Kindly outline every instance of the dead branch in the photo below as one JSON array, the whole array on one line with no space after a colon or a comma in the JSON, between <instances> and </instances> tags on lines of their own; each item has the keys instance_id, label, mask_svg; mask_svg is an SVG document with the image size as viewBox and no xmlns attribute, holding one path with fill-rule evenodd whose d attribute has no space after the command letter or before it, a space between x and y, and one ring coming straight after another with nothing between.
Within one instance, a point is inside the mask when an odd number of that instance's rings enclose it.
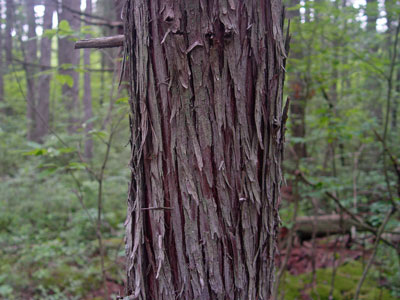
<instances>
[{"instance_id":1,"label":"dead branch","mask_svg":"<svg viewBox=\"0 0 400 300\"><path fill-rule=\"evenodd\" d=\"M75 43L75 49L92 48L110 48L119 47L123 46L124 42L124 35L115 35L117 36L105 37L97 38L80 40Z\"/></svg>"}]
</instances>

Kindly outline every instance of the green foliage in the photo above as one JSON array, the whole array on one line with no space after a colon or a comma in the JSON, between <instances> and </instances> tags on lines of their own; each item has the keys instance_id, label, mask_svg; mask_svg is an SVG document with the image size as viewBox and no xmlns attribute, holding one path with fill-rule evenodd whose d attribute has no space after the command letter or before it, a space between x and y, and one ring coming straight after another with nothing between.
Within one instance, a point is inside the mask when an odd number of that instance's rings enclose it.
<instances>
[{"instance_id":1,"label":"green foliage","mask_svg":"<svg viewBox=\"0 0 400 300\"><path fill-rule=\"evenodd\" d=\"M310 286L311 276L313 276L309 273L298 275L294 275L286 274L283 282L280 286L280 294L284 293L284 299L287 300L301 299L301 295L311 295L312 299L331 300L329 297L330 295L332 280L332 268L328 268L326 269L318 269L316 272L316 284L314 287ZM354 296L357 285L363 271L363 266L361 262L353 261L354 262L349 262L337 268L337 272L335 277L333 293L332 294L334 300L352 300ZM361 291L360 299L377 299L392 300L397 299L396 295L392 295L390 290L380 286L377 280L374 276L373 271L372 274L368 276L364 285ZM372 270L377 272L377 269Z\"/></svg>"},{"instance_id":2,"label":"green foliage","mask_svg":"<svg viewBox=\"0 0 400 300\"><path fill-rule=\"evenodd\" d=\"M96 226L93 222L98 217L98 181L87 169L99 171L103 163L111 130L128 111L126 104L126 91L122 91L115 109L110 110L110 101L117 101L103 96L112 94L112 74L92 73L92 99L94 117L78 128L76 134L67 134L67 115L61 91L61 85L73 86L72 77L57 72L62 69L72 69L78 72L82 79L87 67L100 70L100 52L93 52L92 57L93 64L84 68L65 64L45 71L50 77L50 127L57 135L50 133L42 144L26 141L26 85L24 71L16 67L9 69L5 76L5 101L1 103L0 124L0 299L83 299L92 291L102 288L101 267ZM126 198L129 169L124 167L129 159L129 148L125 146L129 138L129 130L124 121L116 127L111 145L109 158L104 172L103 185L103 207L101 232L104 240L107 275L122 285L124 277L123 266L124 248L122 240L124 231L123 224L126 214ZM99 34L84 26L80 33L72 32L68 22L60 22L57 29L47 31L43 34L50 39L55 36L75 38L88 34ZM84 130L89 123L94 127L90 134L94 141L94 158L83 162L77 153L82 151L85 137ZM21 52L15 50L14 56L21 58ZM53 54L52 66L57 61ZM82 204L78 197L81 190ZM109 122L103 122L108 115Z\"/></svg>"}]
</instances>

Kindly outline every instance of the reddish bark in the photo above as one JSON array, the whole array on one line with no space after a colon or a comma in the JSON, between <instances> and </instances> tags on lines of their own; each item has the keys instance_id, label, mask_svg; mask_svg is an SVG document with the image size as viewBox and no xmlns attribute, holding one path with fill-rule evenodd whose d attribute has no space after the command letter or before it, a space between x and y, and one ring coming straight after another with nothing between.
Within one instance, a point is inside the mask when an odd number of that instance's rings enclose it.
<instances>
[{"instance_id":1,"label":"reddish bark","mask_svg":"<svg viewBox=\"0 0 400 300\"><path fill-rule=\"evenodd\" d=\"M269 299L271 294L278 223L278 201L280 197L282 149L283 145L282 98L285 52L282 31L282 8L280 0L246 1L192 1L178 0L163 1L127 0L124 8L126 61L125 68L129 73L132 115L131 119L132 171L126 226L127 277L127 293L138 299Z\"/></svg>"}]
</instances>

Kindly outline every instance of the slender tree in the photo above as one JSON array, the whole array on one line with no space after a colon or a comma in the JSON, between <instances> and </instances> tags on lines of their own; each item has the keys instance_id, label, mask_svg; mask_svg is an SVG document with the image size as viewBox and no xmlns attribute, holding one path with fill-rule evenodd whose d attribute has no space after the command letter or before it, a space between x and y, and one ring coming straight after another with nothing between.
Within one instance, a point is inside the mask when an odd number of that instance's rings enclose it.
<instances>
[{"instance_id":1,"label":"slender tree","mask_svg":"<svg viewBox=\"0 0 400 300\"><path fill-rule=\"evenodd\" d=\"M84 90L83 101L84 111L85 133L86 133L85 142L84 154L86 158L91 159L93 152L93 141L91 137L88 133L94 128L91 122L87 122L93 117L92 106L91 80L90 72L85 72L84 77ZM84 53L84 66L90 66L90 50L85 48ZM86 0L86 13L91 15L92 11L92 0Z\"/></svg>"},{"instance_id":2,"label":"slender tree","mask_svg":"<svg viewBox=\"0 0 400 300\"><path fill-rule=\"evenodd\" d=\"M35 75L37 71L37 44L36 25L36 21L34 7L34 0L27 0L26 5L27 14L28 30L28 38L26 42L24 42L23 49L24 54L25 58L25 68L27 88L27 123L28 121L27 136L28 140L36 140L35 130L36 124L37 115L36 100L37 89L36 88Z\"/></svg>"},{"instance_id":3,"label":"slender tree","mask_svg":"<svg viewBox=\"0 0 400 300\"><path fill-rule=\"evenodd\" d=\"M280 0L218 1L161 1L127 0L124 8L126 64L125 69L129 71L132 116L131 120L132 170L126 225L127 277L127 292L135 299L270 299L273 279L281 179L281 164L285 116L282 106L282 91L284 75L285 48L282 30L282 9Z\"/></svg>"},{"instance_id":4,"label":"slender tree","mask_svg":"<svg viewBox=\"0 0 400 300\"><path fill-rule=\"evenodd\" d=\"M377 36L376 23L377 25L377 19L379 15L378 4L378 0L367 0L365 12L365 16L367 17L366 36L368 51L371 55L377 55L379 47ZM382 91L381 82L374 77L366 77L365 84L365 89L370 93L372 97L377 99L381 98L380 93ZM384 105L379 101L374 101L369 105L371 105L370 109L373 113L373 115L381 125L383 122L383 109Z\"/></svg>"},{"instance_id":5,"label":"slender tree","mask_svg":"<svg viewBox=\"0 0 400 300\"><path fill-rule=\"evenodd\" d=\"M394 23L396 15L395 13L396 1L394 0L385 0L386 23L387 29L386 34L387 32L387 43L389 50L392 43L393 37L395 32L394 31L395 25ZM396 82L395 86L396 94L393 98L393 104L391 114L392 119L391 120L391 128L396 131L397 127L397 122L398 106L400 95L400 68L397 66L396 78Z\"/></svg>"},{"instance_id":6,"label":"slender tree","mask_svg":"<svg viewBox=\"0 0 400 300\"><path fill-rule=\"evenodd\" d=\"M40 47L40 66L41 74L39 78L38 87L38 98L37 109L40 116L37 118L36 131L36 136L38 140L43 140L44 136L48 133L49 123L49 109L50 87L50 83L51 75L45 71L49 71L51 62L51 39L42 34L41 40ZM53 16L55 9L54 0L45 0L45 10L43 18L43 33L47 30L52 29L52 22Z\"/></svg>"},{"instance_id":7,"label":"slender tree","mask_svg":"<svg viewBox=\"0 0 400 300\"><path fill-rule=\"evenodd\" d=\"M12 34L14 19L14 5L13 0L6 0L6 20L5 37L5 41L6 59L8 65L12 62L12 48L13 43Z\"/></svg>"},{"instance_id":8,"label":"slender tree","mask_svg":"<svg viewBox=\"0 0 400 300\"><path fill-rule=\"evenodd\" d=\"M375 32L376 32L376 25L377 19L379 15L378 5L378 1L376 0L367 0L366 8L367 24L367 31L372 33Z\"/></svg>"},{"instance_id":9,"label":"slender tree","mask_svg":"<svg viewBox=\"0 0 400 300\"><path fill-rule=\"evenodd\" d=\"M79 64L79 57L80 59L79 51L70 51L73 49L74 41L69 37L64 37L58 39L58 61L60 69L59 73L63 75L70 76L73 80L73 85L64 84L62 87L63 100L68 114L68 129L69 133L74 132L78 124L78 118L77 120L79 100L78 102L79 92L79 74L74 70ZM78 32L80 27L80 16L73 13L80 10L81 0L62 0L62 4L59 8L58 14L59 16L59 22L63 21L67 21L73 31Z\"/></svg>"},{"instance_id":10,"label":"slender tree","mask_svg":"<svg viewBox=\"0 0 400 300\"><path fill-rule=\"evenodd\" d=\"M0 27L0 106L4 101L4 87L3 72L4 74L3 65L3 30L1 26ZM0 14L2 14L2 2L0 2ZM1 108L0 110L1 112Z\"/></svg>"},{"instance_id":11,"label":"slender tree","mask_svg":"<svg viewBox=\"0 0 400 300\"><path fill-rule=\"evenodd\" d=\"M289 88L292 101L290 109L292 126L291 130L292 136L303 140L298 142L294 143L294 151L299 159L306 157L307 153L306 144L304 140L306 132L306 125L305 121L306 113L307 98L309 98L309 88L307 88L305 80L306 76L298 72L292 72L289 78ZM287 13L287 17L291 19L292 24L294 24L293 39L299 42L294 44L297 47L292 47L290 55L293 58L299 60L303 58L303 51L306 51L300 42L297 31L300 20L300 11L297 6L301 2L298 0L291 0L290 3L291 8Z\"/></svg>"}]
</instances>

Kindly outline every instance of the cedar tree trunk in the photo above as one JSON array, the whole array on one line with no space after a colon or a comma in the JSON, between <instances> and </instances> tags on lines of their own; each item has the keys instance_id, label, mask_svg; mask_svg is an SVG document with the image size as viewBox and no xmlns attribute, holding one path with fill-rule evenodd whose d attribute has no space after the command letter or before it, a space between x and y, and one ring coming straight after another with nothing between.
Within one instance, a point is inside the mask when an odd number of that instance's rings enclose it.
<instances>
[{"instance_id":1,"label":"cedar tree trunk","mask_svg":"<svg viewBox=\"0 0 400 300\"><path fill-rule=\"evenodd\" d=\"M130 165L132 174L129 192L126 226L127 276L127 294L134 299L270 299L273 281L277 230L279 224L278 209L282 177L281 166L285 118L282 112L282 93L284 74L285 46L282 32L283 12L280 0L216 1L175 0L163 1L127 0L124 9L126 62L125 67L130 82L131 128L132 159Z\"/></svg>"}]
</instances>

